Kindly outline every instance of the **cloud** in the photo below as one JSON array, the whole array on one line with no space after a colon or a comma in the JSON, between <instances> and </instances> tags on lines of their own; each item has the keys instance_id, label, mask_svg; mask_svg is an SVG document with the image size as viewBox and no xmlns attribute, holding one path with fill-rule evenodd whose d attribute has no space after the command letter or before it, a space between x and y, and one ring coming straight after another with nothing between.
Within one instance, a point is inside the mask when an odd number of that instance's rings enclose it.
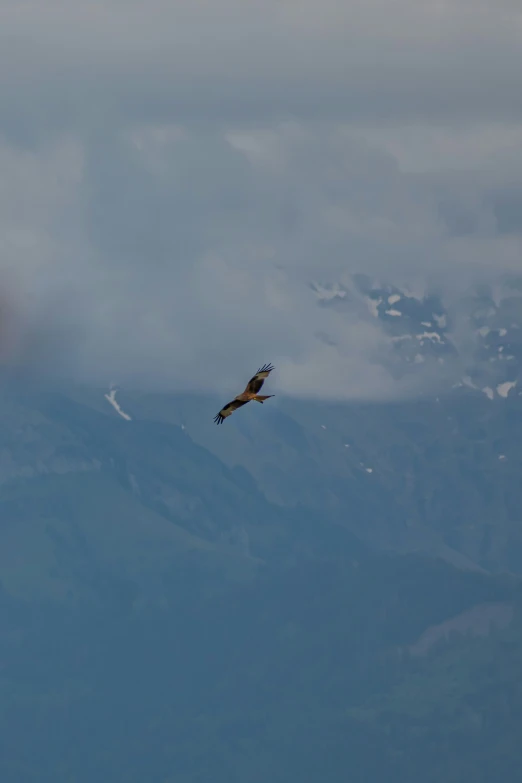
<instances>
[{"instance_id":1,"label":"cloud","mask_svg":"<svg viewBox=\"0 0 522 783\"><path fill-rule=\"evenodd\" d=\"M342 281L359 271L412 284L428 281L450 294L501 271L520 270L522 224L520 218L522 123L518 98L521 20L518 4L398 2L311 3L306 0L244 3L233 0L188 3L56 2L0 2L0 168L0 269L9 327L2 349L10 361L35 365L96 383L116 382L177 389L228 388L231 380L270 360L278 365L280 391L344 398L383 398L408 393L374 361L387 345L378 326L315 304L309 280Z\"/></svg>"},{"instance_id":2,"label":"cloud","mask_svg":"<svg viewBox=\"0 0 522 783\"><path fill-rule=\"evenodd\" d=\"M353 0L349 2L305 0L195 0L191 2L96 0L86 3L81 0L2 0L0 7L0 69L12 75L0 87L2 114L13 127L25 127L28 136L64 124L70 128L103 127L110 118L142 119L153 114L163 121L181 117L186 121L277 121L291 116L309 120L393 122L485 119L520 120L519 92L521 13L518 3L463 0L436 3L429 0Z\"/></svg>"}]
</instances>

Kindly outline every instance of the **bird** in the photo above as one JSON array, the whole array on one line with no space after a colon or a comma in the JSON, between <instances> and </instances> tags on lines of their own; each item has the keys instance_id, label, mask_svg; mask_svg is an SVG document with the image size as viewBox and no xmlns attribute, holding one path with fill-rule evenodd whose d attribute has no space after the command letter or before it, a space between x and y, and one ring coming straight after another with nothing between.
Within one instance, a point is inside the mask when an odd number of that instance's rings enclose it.
<instances>
[{"instance_id":1,"label":"bird","mask_svg":"<svg viewBox=\"0 0 522 783\"><path fill-rule=\"evenodd\" d=\"M242 393L236 396L234 400L226 404L214 418L215 424L220 424L237 409L252 400L262 403L267 399L276 395L259 395L258 393L263 385L265 379L267 378L274 368L271 364L264 364L250 380Z\"/></svg>"}]
</instances>

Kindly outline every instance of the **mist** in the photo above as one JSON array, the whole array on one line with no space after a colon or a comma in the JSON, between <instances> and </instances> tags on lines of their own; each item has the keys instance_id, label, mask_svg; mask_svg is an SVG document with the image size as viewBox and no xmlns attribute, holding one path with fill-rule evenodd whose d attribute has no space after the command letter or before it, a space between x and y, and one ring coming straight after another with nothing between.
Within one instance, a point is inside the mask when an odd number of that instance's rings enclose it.
<instances>
[{"instance_id":1,"label":"mist","mask_svg":"<svg viewBox=\"0 0 522 783\"><path fill-rule=\"evenodd\" d=\"M90 384L119 384L156 389L224 392L267 360L277 365L274 387L279 393L338 399L390 399L418 394L448 369L425 367L404 382L392 378L375 358L392 348L378 322L357 316L362 311L318 308L311 281L349 285L352 275L363 272L377 279L422 290L435 289L453 305L473 286L521 270L522 124L514 93L522 58L518 40L520 11L508 1L496 7L459 2L448 8L428 3L325 5L320 14L313 4L199 3L177 8L163 3L123 5L115 2L48 4L44 15L37 4L0 2L2 56L11 63L0 89L0 220L3 315L2 362ZM490 58L484 55L485 31Z\"/></svg>"}]
</instances>

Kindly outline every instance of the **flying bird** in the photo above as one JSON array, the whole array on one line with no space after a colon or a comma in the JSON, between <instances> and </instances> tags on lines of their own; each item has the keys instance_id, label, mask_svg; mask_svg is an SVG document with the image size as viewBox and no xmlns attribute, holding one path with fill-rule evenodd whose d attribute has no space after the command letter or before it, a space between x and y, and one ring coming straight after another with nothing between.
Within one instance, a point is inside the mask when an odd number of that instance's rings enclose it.
<instances>
[{"instance_id":1,"label":"flying bird","mask_svg":"<svg viewBox=\"0 0 522 783\"><path fill-rule=\"evenodd\" d=\"M274 368L269 364L261 367L248 383L244 391L240 394L236 396L234 400L226 404L214 418L215 424L221 424L225 418L231 415L234 411L252 400L262 403L267 399L275 395L259 395L258 393L263 385L265 380Z\"/></svg>"}]
</instances>

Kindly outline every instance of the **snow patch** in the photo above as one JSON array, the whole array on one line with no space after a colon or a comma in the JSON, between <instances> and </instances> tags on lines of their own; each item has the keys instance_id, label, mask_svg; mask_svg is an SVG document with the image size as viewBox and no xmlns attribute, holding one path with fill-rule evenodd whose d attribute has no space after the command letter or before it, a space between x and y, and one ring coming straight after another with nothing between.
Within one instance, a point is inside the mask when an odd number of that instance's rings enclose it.
<instances>
[{"instance_id":1,"label":"snow patch","mask_svg":"<svg viewBox=\"0 0 522 783\"><path fill-rule=\"evenodd\" d=\"M418 340L424 340L428 339L432 341L436 342L440 344L445 344L441 337L437 332L425 332L416 336Z\"/></svg>"},{"instance_id":2,"label":"snow patch","mask_svg":"<svg viewBox=\"0 0 522 783\"><path fill-rule=\"evenodd\" d=\"M117 388L111 388L108 394L103 395L113 407L120 416L129 422L131 420L131 416L124 412L116 400L116 396Z\"/></svg>"},{"instance_id":3,"label":"snow patch","mask_svg":"<svg viewBox=\"0 0 522 783\"><path fill-rule=\"evenodd\" d=\"M497 386L497 392L502 398L507 398L511 389L515 388L517 385L517 381L508 381Z\"/></svg>"},{"instance_id":4,"label":"snow patch","mask_svg":"<svg viewBox=\"0 0 522 783\"><path fill-rule=\"evenodd\" d=\"M419 280L414 284L411 283L408 285L401 286L403 293L407 298L417 300L421 302L423 301L426 295L426 289Z\"/></svg>"}]
</instances>

